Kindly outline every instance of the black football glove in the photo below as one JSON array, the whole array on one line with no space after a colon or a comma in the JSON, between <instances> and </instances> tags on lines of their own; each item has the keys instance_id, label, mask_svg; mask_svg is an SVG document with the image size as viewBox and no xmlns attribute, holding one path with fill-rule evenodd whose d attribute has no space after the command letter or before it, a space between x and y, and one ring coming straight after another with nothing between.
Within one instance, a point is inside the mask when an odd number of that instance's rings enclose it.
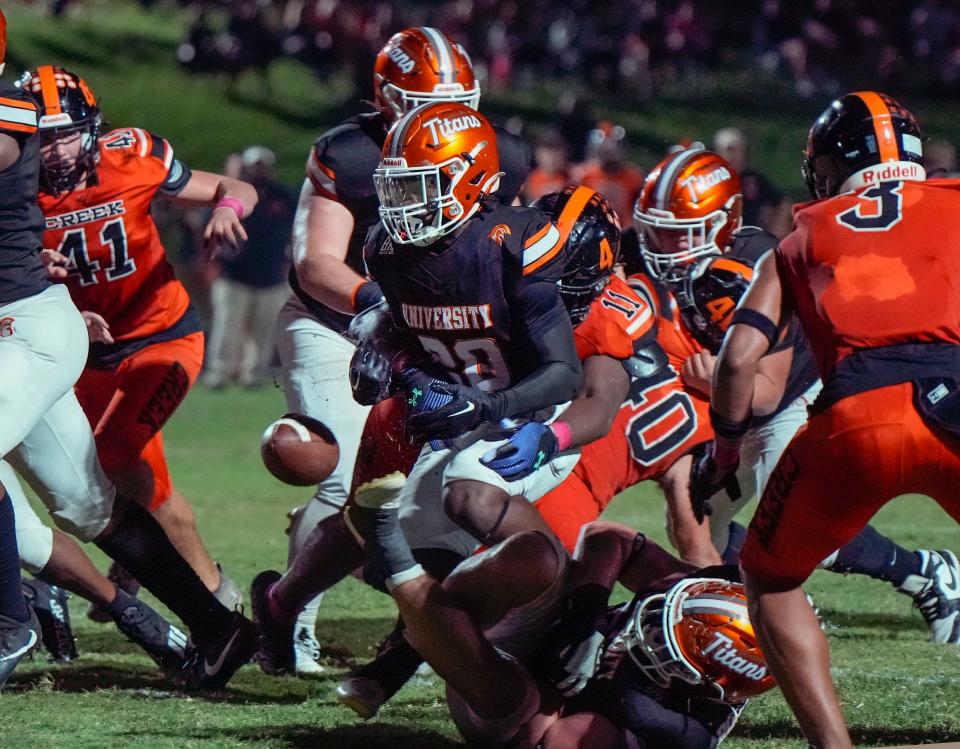
<instances>
[{"instance_id":1,"label":"black football glove","mask_svg":"<svg viewBox=\"0 0 960 749\"><path fill-rule=\"evenodd\" d=\"M349 371L350 383L355 401L361 405L370 406L374 405L387 397L390 393L391 373L391 358L378 350L371 339L365 339L359 343L351 359Z\"/></svg>"},{"instance_id":2,"label":"black football glove","mask_svg":"<svg viewBox=\"0 0 960 749\"><path fill-rule=\"evenodd\" d=\"M693 511L698 523L702 524L706 516L711 515L713 511L710 500L719 491L726 490L730 500L735 501L741 498L742 494L735 472L740 462L722 469L717 466L714 460L714 442L708 442L696 446L692 452L693 459L690 476L690 498Z\"/></svg>"},{"instance_id":3,"label":"black football glove","mask_svg":"<svg viewBox=\"0 0 960 749\"><path fill-rule=\"evenodd\" d=\"M409 412L408 421L408 433L413 439L424 442L458 437L472 430L482 423L500 420L500 403L496 395L467 386L448 383L432 378L419 371L417 376L409 378L406 374Z\"/></svg>"},{"instance_id":4,"label":"black football glove","mask_svg":"<svg viewBox=\"0 0 960 749\"><path fill-rule=\"evenodd\" d=\"M529 422L511 434L505 443L483 455L480 462L508 481L516 481L529 476L551 461L560 452L556 436L550 427L538 422Z\"/></svg>"}]
</instances>

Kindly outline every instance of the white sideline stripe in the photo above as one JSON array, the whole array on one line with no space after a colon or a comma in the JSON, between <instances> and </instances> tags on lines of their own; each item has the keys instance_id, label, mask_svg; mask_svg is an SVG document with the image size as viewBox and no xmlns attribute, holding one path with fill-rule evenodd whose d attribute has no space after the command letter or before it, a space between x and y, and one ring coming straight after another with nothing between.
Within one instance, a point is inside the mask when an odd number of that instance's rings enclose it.
<instances>
[{"instance_id":1,"label":"white sideline stripe","mask_svg":"<svg viewBox=\"0 0 960 749\"><path fill-rule=\"evenodd\" d=\"M544 256L548 252L555 247L560 237L560 233L556 226L551 224L549 229L545 235L532 246L524 250L523 255L523 266L525 267L535 262Z\"/></svg>"},{"instance_id":2,"label":"white sideline stripe","mask_svg":"<svg viewBox=\"0 0 960 749\"><path fill-rule=\"evenodd\" d=\"M0 105L0 120L20 124L37 127L37 115L35 110L12 107L4 105Z\"/></svg>"}]
</instances>

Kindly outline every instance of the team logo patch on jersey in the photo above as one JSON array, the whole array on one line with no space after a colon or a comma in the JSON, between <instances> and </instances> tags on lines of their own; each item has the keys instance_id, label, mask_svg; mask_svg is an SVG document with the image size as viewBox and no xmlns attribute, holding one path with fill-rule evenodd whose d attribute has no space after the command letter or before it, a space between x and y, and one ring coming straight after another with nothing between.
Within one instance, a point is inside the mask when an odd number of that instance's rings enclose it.
<instances>
[{"instance_id":1,"label":"team logo patch on jersey","mask_svg":"<svg viewBox=\"0 0 960 749\"><path fill-rule=\"evenodd\" d=\"M8 316L0 319L0 338L12 336L14 333L14 329L13 324L16 318Z\"/></svg>"},{"instance_id":2,"label":"team logo patch on jersey","mask_svg":"<svg viewBox=\"0 0 960 749\"><path fill-rule=\"evenodd\" d=\"M449 330L484 329L493 327L491 308L489 304L480 305L426 306L402 304L402 313L407 325L411 328L421 330Z\"/></svg>"},{"instance_id":3,"label":"team logo patch on jersey","mask_svg":"<svg viewBox=\"0 0 960 749\"><path fill-rule=\"evenodd\" d=\"M82 225L106 218L125 214L125 209L123 199L114 201L68 213L47 217L45 221L45 230L52 230Z\"/></svg>"},{"instance_id":4,"label":"team logo patch on jersey","mask_svg":"<svg viewBox=\"0 0 960 749\"><path fill-rule=\"evenodd\" d=\"M502 246L505 237L511 235L510 227L506 224L498 224L489 232L488 237L493 241Z\"/></svg>"}]
</instances>

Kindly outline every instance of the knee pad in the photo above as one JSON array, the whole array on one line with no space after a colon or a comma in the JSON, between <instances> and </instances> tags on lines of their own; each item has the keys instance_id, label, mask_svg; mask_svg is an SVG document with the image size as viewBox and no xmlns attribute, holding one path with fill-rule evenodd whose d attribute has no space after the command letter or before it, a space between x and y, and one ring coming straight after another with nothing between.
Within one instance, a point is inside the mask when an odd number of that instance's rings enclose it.
<instances>
[{"instance_id":1,"label":"knee pad","mask_svg":"<svg viewBox=\"0 0 960 749\"><path fill-rule=\"evenodd\" d=\"M35 575L40 573L50 560L53 549L53 530L42 523L34 512L24 513L18 505L16 509L16 535L19 553L20 567Z\"/></svg>"}]
</instances>

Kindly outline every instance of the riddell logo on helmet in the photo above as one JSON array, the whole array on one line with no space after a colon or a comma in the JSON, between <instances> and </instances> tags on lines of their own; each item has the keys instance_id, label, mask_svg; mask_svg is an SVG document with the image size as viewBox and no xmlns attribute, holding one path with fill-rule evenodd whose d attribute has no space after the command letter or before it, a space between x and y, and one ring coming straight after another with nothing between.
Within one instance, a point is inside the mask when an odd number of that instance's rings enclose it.
<instances>
[{"instance_id":1,"label":"riddell logo on helmet","mask_svg":"<svg viewBox=\"0 0 960 749\"><path fill-rule=\"evenodd\" d=\"M425 123L424 126L429 129L435 146L440 144L442 140L448 140L455 134L468 130L482 127L482 123L478 117L471 115L461 115L461 116L450 118L443 118L435 117Z\"/></svg>"},{"instance_id":2,"label":"riddell logo on helmet","mask_svg":"<svg viewBox=\"0 0 960 749\"><path fill-rule=\"evenodd\" d=\"M709 655L715 661L730 670L754 681L762 681L766 676L768 671L765 667L751 662L742 657L737 649L733 647L733 641L718 632L714 632L714 639L703 651L703 655Z\"/></svg>"},{"instance_id":3,"label":"riddell logo on helmet","mask_svg":"<svg viewBox=\"0 0 960 749\"><path fill-rule=\"evenodd\" d=\"M694 202L699 202L699 196L711 188L731 178L731 174L729 170L722 166L717 167L717 168L705 175L695 174L679 181L680 186L687 189L691 200Z\"/></svg>"},{"instance_id":4,"label":"riddell logo on helmet","mask_svg":"<svg viewBox=\"0 0 960 749\"><path fill-rule=\"evenodd\" d=\"M409 74L415 68L416 62L401 48L397 46L389 50L387 54L390 59L395 62L404 74Z\"/></svg>"},{"instance_id":5,"label":"riddell logo on helmet","mask_svg":"<svg viewBox=\"0 0 960 749\"><path fill-rule=\"evenodd\" d=\"M862 173L862 181L866 184L882 181L900 180L904 179L909 180L914 180L923 179L924 175L924 171L919 164L900 162L900 163L883 166L873 169L865 169Z\"/></svg>"}]
</instances>

